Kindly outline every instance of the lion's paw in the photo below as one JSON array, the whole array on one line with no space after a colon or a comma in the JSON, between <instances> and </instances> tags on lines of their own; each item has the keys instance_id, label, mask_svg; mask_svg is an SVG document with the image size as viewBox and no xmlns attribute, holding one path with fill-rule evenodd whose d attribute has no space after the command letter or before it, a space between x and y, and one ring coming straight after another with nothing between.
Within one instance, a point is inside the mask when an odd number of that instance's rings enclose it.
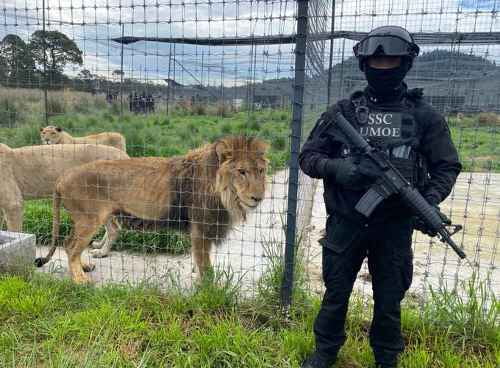
<instances>
[{"instance_id":1,"label":"lion's paw","mask_svg":"<svg viewBox=\"0 0 500 368\"><path fill-rule=\"evenodd\" d=\"M95 270L95 265L93 264L86 263L82 263L82 268L84 272L91 272Z\"/></svg>"}]
</instances>

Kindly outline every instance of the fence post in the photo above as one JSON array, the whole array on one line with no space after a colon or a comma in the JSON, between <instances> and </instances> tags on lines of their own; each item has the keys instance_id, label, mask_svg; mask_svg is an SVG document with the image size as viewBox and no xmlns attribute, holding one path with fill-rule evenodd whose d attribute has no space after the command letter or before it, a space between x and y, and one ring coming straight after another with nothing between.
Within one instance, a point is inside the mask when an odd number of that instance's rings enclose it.
<instances>
[{"instance_id":1,"label":"fence post","mask_svg":"<svg viewBox=\"0 0 500 368\"><path fill-rule=\"evenodd\" d=\"M300 148L303 113L303 103L305 72L306 48L308 21L308 0L298 0L297 29L297 34L295 50L295 64L294 95L292 117L291 150L289 173L288 198L287 209L286 236L284 272L282 283L281 298L282 307L287 310L291 304L292 300L294 261L294 256L296 236L297 199L299 182L299 174L298 157Z\"/></svg>"},{"instance_id":2,"label":"fence post","mask_svg":"<svg viewBox=\"0 0 500 368\"><path fill-rule=\"evenodd\" d=\"M44 118L45 126L49 125L48 124L48 102L47 87L47 83L48 77L47 79L46 45L46 36L47 38L45 23L45 0L42 0L42 31L43 35L42 39L43 63L43 78L44 104L45 113Z\"/></svg>"},{"instance_id":3,"label":"fence post","mask_svg":"<svg viewBox=\"0 0 500 368\"><path fill-rule=\"evenodd\" d=\"M122 41L121 46L121 52L120 57L121 55L120 68L120 115L122 119L123 117L123 77L124 73L123 69L124 49L124 44ZM121 23L121 36L123 40L124 37L124 23ZM121 18L120 21L121 22Z\"/></svg>"},{"instance_id":4,"label":"fence post","mask_svg":"<svg viewBox=\"0 0 500 368\"><path fill-rule=\"evenodd\" d=\"M335 0L333 0L332 3L332 13L331 30L330 45L329 66L328 72L327 93L327 105L328 107L331 103L331 90L332 78L333 56L333 41L334 41L333 37L335 26Z\"/></svg>"}]
</instances>

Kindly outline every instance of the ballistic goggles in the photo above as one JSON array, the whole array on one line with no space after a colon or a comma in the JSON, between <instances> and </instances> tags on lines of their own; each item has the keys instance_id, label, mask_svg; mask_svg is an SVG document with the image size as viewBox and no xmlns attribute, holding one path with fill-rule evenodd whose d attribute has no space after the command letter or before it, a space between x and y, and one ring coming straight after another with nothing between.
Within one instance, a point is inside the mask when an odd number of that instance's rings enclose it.
<instances>
[{"instance_id":1,"label":"ballistic goggles","mask_svg":"<svg viewBox=\"0 0 500 368\"><path fill-rule=\"evenodd\" d=\"M358 42L353 48L354 54L357 58L372 56L378 54L389 56L409 56L413 58L417 56L419 52L419 47L414 43L393 35L373 35L365 38Z\"/></svg>"}]
</instances>

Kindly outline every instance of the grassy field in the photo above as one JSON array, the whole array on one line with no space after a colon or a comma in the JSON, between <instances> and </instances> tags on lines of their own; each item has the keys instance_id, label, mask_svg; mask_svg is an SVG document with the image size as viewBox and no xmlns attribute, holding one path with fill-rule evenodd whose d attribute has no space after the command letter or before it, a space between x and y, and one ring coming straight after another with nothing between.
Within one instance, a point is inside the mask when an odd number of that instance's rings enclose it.
<instances>
[{"instance_id":1,"label":"grassy field","mask_svg":"<svg viewBox=\"0 0 500 368\"><path fill-rule=\"evenodd\" d=\"M127 152L132 156L170 156L183 154L192 149L226 135L247 134L260 137L270 143L271 147L269 152L270 166L269 174L286 166L289 158L288 141L291 112L287 110L264 110L251 113L244 111L237 112L223 107L192 106L180 104L174 107L169 115L160 107L156 113L148 115L126 113L121 117L119 104L109 105L102 99L84 93L66 92L50 92L49 97L50 116L48 124L60 126L75 136L105 131L118 131L125 135L127 142ZM37 91L19 90L9 93L4 90L0 92L0 142L6 143L11 147L18 147L40 143L39 130L43 115L41 96ZM116 250L127 250L143 252L166 252L175 254L183 253L189 249L190 243L186 236L174 231L143 232L122 231L116 245ZM24 231L35 234L40 245L50 243L52 217L51 202L46 200L26 201L25 210ZM61 236L68 235L70 228L69 220L63 212L63 225L61 229ZM96 236L102 237L103 231Z\"/></svg>"},{"instance_id":2,"label":"grassy field","mask_svg":"<svg viewBox=\"0 0 500 368\"><path fill-rule=\"evenodd\" d=\"M267 109L250 113L246 111L233 111L229 107L205 106L192 106L181 104L171 107L170 113L166 115L165 106L160 105L155 114L143 115L126 112L121 116L119 104L107 104L103 99L77 92L52 92L49 96L49 106L52 110L49 117L49 124L60 126L71 134L77 136L107 131L118 131L126 137L128 154L135 157L146 156L170 156L183 154L192 149L227 135L246 134L259 137L271 143L269 155L271 170L285 167L289 158L289 127L292 111ZM44 125L44 115L39 97L34 91L16 91L11 94L0 91L0 143L5 143L12 147L40 144L39 128Z\"/></svg>"},{"instance_id":3,"label":"grassy field","mask_svg":"<svg viewBox=\"0 0 500 368\"><path fill-rule=\"evenodd\" d=\"M127 142L127 153L132 156L172 156L186 153L190 149L195 148L225 135L240 134L244 133L263 138L271 144L271 148L269 156L271 163L271 169L281 168L285 167L289 156L288 147L289 111L281 111L267 110L251 114L244 112L238 112L226 117L222 117L207 115L191 115L182 111L168 116L158 114L146 115L114 115L109 111L103 111L92 114L59 115L50 119L50 124L60 126L75 136L85 135L97 132L110 131L116 131L125 135ZM41 144L39 136L40 123L27 123L14 128L0 128L0 142L4 142L13 147L17 147L35 144Z\"/></svg>"},{"instance_id":4,"label":"grassy field","mask_svg":"<svg viewBox=\"0 0 500 368\"><path fill-rule=\"evenodd\" d=\"M293 307L287 319L279 311L281 273L278 259L273 270L262 278L252 299L241 299L236 285L229 274L217 274L215 283L205 281L192 290L162 292L150 286L138 287L111 285L105 287L77 286L66 280L56 280L46 275L30 273L18 276L0 276L0 367L75 368L116 367L221 368L298 367L303 358L313 349L312 325L321 301L307 293L298 271ZM50 123L59 125L76 135L113 130L122 132L127 139L131 156L153 155L168 156L185 153L189 149L227 134L248 133L262 137L272 143L270 173L286 166L288 159L290 111L266 110L253 113L178 106L168 117L162 110L150 116L125 114L120 117L118 105L107 105L100 99L84 94L58 92L49 94ZM401 361L402 368L497 368L500 364L500 305L481 283L463 284L466 299L444 289L433 292L430 300L423 305L408 301L403 311L403 330L407 346ZM450 120L451 131L467 170L500 172L497 142L498 124L492 120L471 117ZM38 129L43 121L39 93L26 91L19 96L3 90L0 94L0 140L14 147L39 143ZM368 338L370 310L360 298L354 298L351 304L347 328L349 336L336 368L364 368L374 366ZM115 249L183 253L189 249L189 242L183 235L174 232L144 233L123 231ZM25 207L25 231L35 233L40 244L50 241L51 217L50 200L28 201ZM69 219L63 214L62 236L69 232Z\"/></svg>"},{"instance_id":5,"label":"grassy field","mask_svg":"<svg viewBox=\"0 0 500 368\"><path fill-rule=\"evenodd\" d=\"M211 106L179 104L171 108L170 113L166 114L165 105L159 104L156 113L148 115L125 113L121 116L119 104L107 104L103 98L80 92L62 91L49 93L49 124L60 126L75 136L105 131L118 131L126 136L128 153L132 156L170 156L180 154L225 135L244 133L261 137L271 144L269 174L286 167L289 159L289 143L291 112L287 110L235 111L223 106ZM466 171L487 171L500 172L500 155L497 141L500 124L500 116L493 114L479 114L459 118L455 117L448 118L453 138ZM12 147L40 144L39 131L44 115L41 91L1 89L0 94L0 141ZM115 249L127 249L135 251L161 251L181 253L190 247L186 236L173 232L143 233L127 231L122 233ZM26 205L25 230L35 234L40 243L45 244L50 240L51 218L51 207L48 201L28 201ZM306 125L313 125L317 114L309 114ZM68 219L60 231L63 236L69 232Z\"/></svg>"},{"instance_id":6,"label":"grassy field","mask_svg":"<svg viewBox=\"0 0 500 368\"><path fill-rule=\"evenodd\" d=\"M109 286L100 288L89 286L77 286L68 281L53 279L46 275L36 274L22 277L10 276L0 277L0 366L21 368L118 367L219 368L299 367L301 361L313 348L312 326L320 301L304 292L296 293L290 318L284 318L278 307L279 286L275 277L264 278L254 299L238 299L237 285L230 283L224 276L216 277L216 282L205 282L182 294L177 291L162 292L146 287ZM403 310L402 325L407 348L401 359L401 368L498 368L500 354L499 303L484 311L476 297L467 302L449 293L438 293L423 308L409 304ZM374 363L368 339L369 310L360 298L352 298L347 326L348 338L337 363L336 368L372 367Z\"/></svg>"},{"instance_id":7,"label":"grassy field","mask_svg":"<svg viewBox=\"0 0 500 368\"><path fill-rule=\"evenodd\" d=\"M48 96L49 124L60 126L75 136L105 131L118 131L125 135L130 156L170 156L180 154L225 135L244 133L261 137L271 143L270 159L272 171L287 166L289 155L289 144L291 111L266 109L250 113L246 111L235 111L226 106L215 105L211 106L180 103L172 107L167 116L165 103L159 104L154 115L129 114L125 103L125 113L121 116L119 103L107 104L102 96L93 96L87 93L68 91L51 91ZM482 113L462 117L452 116L448 117L453 139L459 151L466 171L489 171L500 172L500 154L497 146L500 123L500 115L491 113ZM4 88L0 93L0 143L6 143L12 147L16 147L40 143L38 128L44 125L44 112L41 92L36 90L10 89ZM320 113L308 114L305 131L309 130Z\"/></svg>"}]
</instances>

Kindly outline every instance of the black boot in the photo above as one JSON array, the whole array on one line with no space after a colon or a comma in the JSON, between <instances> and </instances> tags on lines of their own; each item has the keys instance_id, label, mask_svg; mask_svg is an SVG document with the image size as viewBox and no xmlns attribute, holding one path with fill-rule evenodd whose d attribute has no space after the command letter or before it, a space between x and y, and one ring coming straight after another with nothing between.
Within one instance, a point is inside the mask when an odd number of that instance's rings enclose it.
<instances>
[{"instance_id":1,"label":"black boot","mask_svg":"<svg viewBox=\"0 0 500 368\"><path fill-rule=\"evenodd\" d=\"M376 368L397 368L397 364L386 364L376 363Z\"/></svg>"},{"instance_id":2,"label":"black boot","mask_svg":"<svg viewBox=\"0 0 500 368\"><path fill-rule=\"evenodd\" d=\"M302 363L301 368L331 368L331 367L335 362L336 358L326 358L321 355L317 352L316 352L311 355Z\"/></svg>"}]
</instances>

